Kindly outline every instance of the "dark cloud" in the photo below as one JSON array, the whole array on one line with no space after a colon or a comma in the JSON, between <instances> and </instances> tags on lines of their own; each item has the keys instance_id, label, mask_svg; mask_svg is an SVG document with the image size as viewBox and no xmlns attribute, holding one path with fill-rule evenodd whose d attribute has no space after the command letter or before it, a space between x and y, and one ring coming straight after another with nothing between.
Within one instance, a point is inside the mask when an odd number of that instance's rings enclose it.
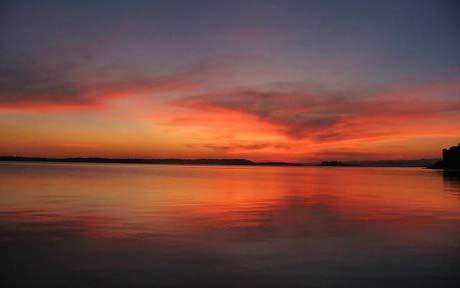
<instances>
[{"instance_id":1,"label":"dark cloud","mask_svg":"<svg viewBox=\"0 0 460 288\"><path fill-rule=\"evenodd\" d=\"M47 67L31 60L27 60L16 63L10 63L4 66L0 70L0 105L12 106L18 104L64 104L79 105L91 103L93 101L88 98L86 89L72 80L67 69L59 67Z\"/></svg>"},{"instance_id":2,"label":"dark cloud","mask_svg":"<svg viewBox=\"0 0 460 288\"><path fill-rule=\"evenodd\" d=\"M245 89L198 95L177 100L173 104L203 111L236 111L255 116L262 120L282 127L287 136L297 139L307 138L320 142L326 142L384 136L393 133L397 133L398 126L408 123L415 123L431 119L451 116L460 112L460 82L453 82L405 88L394 89L386 88L379 91L343 92L331 92L318 89L313 89L308 92L308 88L300 88L295 85L289 89L279 90L273 89L268 91Z\"/></svg>"},{"instance_id":3,"label":"dark cloud","mask_svg":"<svg viewBox=\"0 0 460 288\"><path fill-rule=\"evenodd\" d=\"M91 63L92 56L88 50L74 48L52 57L28 57L8 59L0 67L0 108L27 109L33 108L46 109L50 107L61 108L65 107L82 108L96 108L102 106L111 99L166 92L173 93L179 91L193 91L202 85L204 76L217 69L220 63L210 62L202 62L187 68L166 74L158 75L154 73L139 73L131 67L124 67L117 63L101 65L95 65ZM6 59L4 54L0 59Z\"/></svg>"}]
</instances>

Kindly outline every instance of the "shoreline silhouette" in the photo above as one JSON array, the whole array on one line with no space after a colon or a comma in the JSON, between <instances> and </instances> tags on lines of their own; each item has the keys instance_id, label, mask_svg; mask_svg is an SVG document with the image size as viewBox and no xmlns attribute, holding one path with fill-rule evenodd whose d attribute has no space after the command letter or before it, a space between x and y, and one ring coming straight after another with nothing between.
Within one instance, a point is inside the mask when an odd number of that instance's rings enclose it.
<instances>
[{"instance_id":1,"label":"shoreline silhouette","mask_svg":"<svg viewBox=\"0 0 460 288\"><path fill-rule=\"evenodd\" d=\"M455 170L460 170L460 143L456 146L452 146L448 148L443 149L442 152L443 158L439 161L428 167L428 168L433 169Z\"/></svg>"},{"instance_id":2,"label":"shoreline silhouette","mask_svg":"<svg viewBox=\"0 0 460 288\"><path fill-rule=\"evenodd\" d=\"M0 162L31 162L84 163L119 164L127 164L180 165L220 165L243 166L291 166L295 167L316 166L325 167L329 166L338 167L430 167L441 160L437 158L406 160L392 160L340 161L322 161L317 162L303 163L272 161L258 162L246 159L236 158L203 158L193 159L171 158L115 158L93 157L68 157L64 158L44 157L7 156L6 156L0 156Z\"/></svg>"}]
</instances>

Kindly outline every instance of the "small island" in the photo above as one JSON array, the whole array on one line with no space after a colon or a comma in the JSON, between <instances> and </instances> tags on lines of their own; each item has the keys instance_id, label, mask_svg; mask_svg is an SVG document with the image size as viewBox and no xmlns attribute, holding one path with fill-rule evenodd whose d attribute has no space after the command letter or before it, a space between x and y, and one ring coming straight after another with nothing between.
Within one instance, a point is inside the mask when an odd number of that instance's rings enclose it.
<instances>
[{"instance_id":1,"label":"small island","mask_svg":"<svg viewBox=\"0 0 460 288\"><path fill-rule=\"evenodd\" d=\"M429 167L429 168L434 169L440 169L455 170L460 169L460 142L457 146L453 146L449 148L445 149L443 149L443 156L442 160Z\"/></svg>"}]
</instances>

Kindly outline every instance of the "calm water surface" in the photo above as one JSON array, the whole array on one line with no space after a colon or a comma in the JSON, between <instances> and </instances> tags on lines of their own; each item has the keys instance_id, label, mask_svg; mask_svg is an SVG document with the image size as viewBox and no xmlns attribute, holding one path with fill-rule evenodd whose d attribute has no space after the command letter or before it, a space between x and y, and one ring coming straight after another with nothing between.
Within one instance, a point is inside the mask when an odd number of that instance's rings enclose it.
<instances>
[{"instance_id":1,"label":"calm water surface","mask_svg":"<svg viewBox=\"0 0 460 288\"><path fill-rule=\"evenodd\" d=\"M0 167L0 215L1 281L8 287L33 287L43 284L53 287L460 287L460 177L432 170L405 168L325 168L134 165L2 163Z\"/></svg>"}]
</instances>

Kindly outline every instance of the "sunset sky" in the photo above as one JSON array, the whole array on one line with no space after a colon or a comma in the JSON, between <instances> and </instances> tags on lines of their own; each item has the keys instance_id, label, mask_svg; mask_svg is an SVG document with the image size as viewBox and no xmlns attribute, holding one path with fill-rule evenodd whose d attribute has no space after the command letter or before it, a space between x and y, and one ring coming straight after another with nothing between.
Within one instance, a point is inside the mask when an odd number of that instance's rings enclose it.
<instances>
[{"instance_id":1,"label":"sunset sky","mask_svg":"<svg viewBox=\"0 0 460 288\"><path fill-rule=\"evenodd\" d=\"M429 0L371 1L367 0L241 1L7 1L0 2L0 155L68 157L73 156L175 158L246 158L254 160L290 161L400 159L440 157L441 148L460 143L460 6L457 1Z\"/></svg>"}]
</instances>

